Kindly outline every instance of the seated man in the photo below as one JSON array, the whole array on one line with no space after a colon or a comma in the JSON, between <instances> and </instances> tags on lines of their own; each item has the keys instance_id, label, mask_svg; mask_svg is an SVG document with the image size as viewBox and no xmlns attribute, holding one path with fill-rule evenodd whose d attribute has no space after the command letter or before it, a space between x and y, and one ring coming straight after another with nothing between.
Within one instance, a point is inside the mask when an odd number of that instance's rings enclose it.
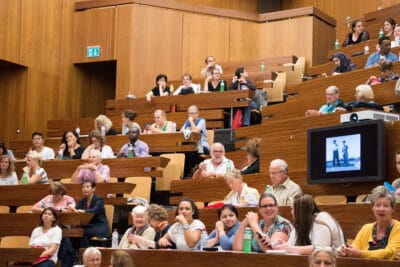
<instances>
[{"instance_id":1,"label":"seated man","mask_svg":"<svg viewBox=\"0 0 400 267\"><path fill-rule=\"evenodd\" d=\"M44 145L44 137L43 133L39 132L33 132L32 135L32 144L33 146L31 151L35 151L41 155L42 160L52 160L55 158L55 154L53 149Z\"/></svg>"},{"instance_id":2,"label":"seated man","mask_svg":"<svg viewBox=\"0 0 400 267\"><path fill-rule=\"evenodd\" d=\"M398 61L398 56L390 52L391 48L391 41L389 37L385 36L380 38L378 42L379 46L379 51L376 52L370 55L364 68L368 68L374 66L378 66L378 64L382 61L389 61L393 62Z\"/></svg>"},{"instance_id":3,"label":"seated man","mask_svg":"<svg viewBox=\"0 0 400 267\"><path fill-rule=\"evenodd\" d=\"M219 73L222 74L222 68L220 65L216 64L214 56L207 56L206 60L205 58L205 63L207 64L201 71L202 78L203 77L208 77L212 75L212 71L215 69L219 70Z\"/></svg>"},{"instance_id":4,"label":"seated man","mask_svg":"<svg viewBox=\"0 0 400 267\"><path fill-rule=\"evenodd\" d=\"M199 117L199 111L197 105L193 105L188 108L188 119L183 125L180 131L189 136L192 132L196 132L201 134L201 139L200 139L197 147L197 151L185 152L185 165L184 176L188 177L191 171L200 161L199 153L203 153L208 155L210 153L210 149L207 138L206 121L201 117Z\"/></svg>"},{"instance_id":5,"label":"seated man","mask_svg":"<svg viewBox=\"0 0 400 267\"><path fill-rule=\"evenodd\" d=\"M175 92L174 91L173 95L185 95L189 94L198 93L200 92L200 86L192 83L192 76L189 74L184 74L182 77L183 85L179 86Z\"/></svg>"},{"instance_id":6,"label":"seated man","mask_svg":"<svg viewBox=\"0 0 400 267\"><path fill-rule=\"evenodd\" d=\"M399 78L399 74L394 73L393 70L393 63L389 61L381 61L379 65L379 69L381 72L381 77L371 76L366 82L366 84L371 85L379 84L379 83L392 81L394 80L398 80Z\"/></svg>"},{"instance_id":7,"label":"seated man","mask_svg":"<svg viewBox=\"0 0 400 267\"><path fill-rule=\"evenodd\" d=\"M288 176L288 165L284 160L280 159L276 159L271 161L269 169L270 179L272 183L272 186L267 186L265 193L272 193L275 197L279 206L291 206L292 202L294 196L302 192L300 186L291 180Z\"/></svg>"},{"instance_id":8,"label":"seated man","mask_svg":"<svg viewBox=\"0 0 400 267\"><path fill-rule=\"evenodd\" d=\"M193 174L193 179L205 178L209 178L224 177L227 172L235 169L233 161L225 157L225 151L224 146L220 143L214 143L211 147L211 159L207 159L203 161L203 162L199 164L199 169L195 171L194 176Z\"/></svg>"},{"instance_id":9,"label":"seated man","mask_svg":"<svg viewBox=\"0 0 400 267\"><path fill-rule=\"evenodd\" d=\"M329 86L326 90L326 104L323 105L318 111L316 110L307 110L306 113L306 117L309 117L324 114L335 112L337 107L343 107L344 103L343 101L339 99L339 89L335 86Z\"/></svg>"},{"instance_id":10,"label":"seated man","mask_svg":"<svg viewBox=\"0 0 400 267\"><path fill-rule=\"evenodd\" d=\"M124 145L120 150L117 156L119 158L123 157L127 158L129 155L129 146L130 144L133 148L133 156L136 157L148 157L149 155L149 149L148 145L144 142L140 140L138 140L140 135L139 130L139 129L134 127L131 131L128 132L128 137L130 141L130 142Z\"/></svg>"},{"instance_id":11,"label":"seated man","mask_svg":"<svg viewBox=\"0 0 400 267\"><path fill-rule=\"evenodd\" d=\"M98 150L92 149L89 153L88 163L83 164L77 167L77 168L71 177L71 183L80 183L84 180L94 181L97 183L105 183L109 182L110 178L110 170L109 166L102 164L101 152Z\"/></svg>"}]
</instances>

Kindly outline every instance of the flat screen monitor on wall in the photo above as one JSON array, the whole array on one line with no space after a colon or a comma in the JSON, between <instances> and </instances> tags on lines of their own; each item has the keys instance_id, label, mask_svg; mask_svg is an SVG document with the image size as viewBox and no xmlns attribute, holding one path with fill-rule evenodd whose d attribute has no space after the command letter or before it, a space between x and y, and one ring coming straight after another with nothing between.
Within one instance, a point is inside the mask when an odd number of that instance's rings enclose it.
<instances>
[{"instance_id":1,"label":"flat screen monitor on wall","mask_svg":"<svg viewBox=\"0 0 400 267\"><path fill-rule=\"evenodd\" d=\"M368 121L355 122L320 128L308 129L308 149L307 168L308 184L335 183L341 183L371 181L380 181L384 180L385 174L385 155L384 151L385 145L385 139L384 122L381 120L366 120Z\"/></svg>"}]
</instances>

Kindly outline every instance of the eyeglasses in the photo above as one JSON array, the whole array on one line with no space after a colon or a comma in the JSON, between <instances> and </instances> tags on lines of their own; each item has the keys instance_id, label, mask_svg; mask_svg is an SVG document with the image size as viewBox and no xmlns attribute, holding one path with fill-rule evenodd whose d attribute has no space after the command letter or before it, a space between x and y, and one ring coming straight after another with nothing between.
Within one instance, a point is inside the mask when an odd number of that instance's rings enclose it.
<instances>
[{"instance_id":1,"label":"eyeglasses","mask_svg":"<svg viewBox=\"0 0 400 267\"><path fill-rule=\"evenodd\" d=\"M279 174L283 172L284 171L277 171L275 172L269 172L270 175L274 176Z\"/></svg>"},{"instance_id":2,"label":"eyeglasses","mask_svg":"<svg viewBox=\"0 0 400 267\"><path fill-rule=\"evenodd\" d=\"M265 205L260 205L259 208L266 208L264 209L269 208L273 208L277 206L276 204L267 204Z\"/></svg>"}]
</instances>

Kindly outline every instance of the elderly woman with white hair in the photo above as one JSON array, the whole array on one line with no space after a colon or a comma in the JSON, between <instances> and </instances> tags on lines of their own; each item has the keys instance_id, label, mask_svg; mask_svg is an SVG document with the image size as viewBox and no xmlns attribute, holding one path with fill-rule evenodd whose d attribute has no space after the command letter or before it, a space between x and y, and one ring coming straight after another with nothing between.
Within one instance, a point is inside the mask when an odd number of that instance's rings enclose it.
<instances>
[{"instance_id":1,"label":"elderly woman with white hair","mask_svg":"<svg viewBox=\"0 0 400 267\"><path fill-rule=\"evenodd\" d=\"M136 206L132 211L131 216L132 214L132 226L124 234L119 245L119 249L145 249L150 248L147 241L149 240L153 241L156 233L154 229L149 225L148 211L147 207L141 206Z\"/></svg>"},{"instance_id":2,"label":"elderly woman with white hair","mask_svg":"<svg viewBox=\"0 0 400 267\"><path fill-rule=\"evenodd\" d=\"M26 164L27 164L23 169L24 173L28 174L27 184L48 184L48 177L46 171L42 168L40 166L42 160L41 159L41 155L35 151L30 151L26 156Z\"/></svg>"},{"instance_id":3,"label":"elderly woman with white hair","mask_svg":"<svg viewBox=\"0 0 400 267\"><path fill-rule=\"evenodd\" d=\"M102 159L100 150L93 149L89 151L88 163L83 164L77 167L77 168L71 177L71 182L76 183L80 183L84 180L89 180L94 181L97 183L105 183L109 182L110 178L110 170L109 166L101 164Z\"/></svg>"},{"instance_id":4,"label":"elderly woman with white hair","mask_svg":"<svg viewBox=\"0 0 400 267\"><path fill-rule=\"evenodd\" d=\"M342 108L336 108L336 110L340 110L344 111L345 110L350 111L354 108L366 108L370 109L381 110L383 111L383 106L373 101L374 97L374 93L372 88L371 86L366 84L361 84L363 85L358 85L355 90L355 94L356 100L345 104Z\"/></svg>"},{"instance_id":5,"label":"elderly woman with white hair","mask_svg":"<svg viewBox=\"0 0 400 267\"><path fill-rule=\"evenodd\" d=\"M227 184L231 190L224 200L224 203L229 204L236 206L242 207L247 206L257 206L259 202L260 195L257 189L247 186L247 184L243 182L242 176L239 170L235 169L225 174L225 180Z\"/></svg>"},{"instance_id":6,"label":"elderly woman with white hair","mask_svg":"<svg viewBox=\"0 0 400 267\"><path fill-rule=\"evenodd\" d=\"M89 247L87 248L86 248L83 254L83 265L76 265L73 267L100 267L101 265L101 253L97 248L93 247Z\"/></svg>"}]
</instances>

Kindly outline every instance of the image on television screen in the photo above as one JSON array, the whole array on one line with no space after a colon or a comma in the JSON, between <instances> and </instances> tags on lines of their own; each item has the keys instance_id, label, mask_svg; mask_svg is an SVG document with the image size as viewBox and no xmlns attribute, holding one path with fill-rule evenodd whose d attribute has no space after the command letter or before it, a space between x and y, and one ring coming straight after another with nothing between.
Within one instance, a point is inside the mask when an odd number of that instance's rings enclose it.
<instances>
[{"instance_id":1,"label":"image on television screen","mask_svg":"<svg viewBox=\"0 0 400 267\"><path fill-rule=\"evenodd\" d=\"M350 134L352 135L347 135L331 137L326 137L326 172L358 171L361 170L361 134Z\"/></svg>"}]
</instances>

